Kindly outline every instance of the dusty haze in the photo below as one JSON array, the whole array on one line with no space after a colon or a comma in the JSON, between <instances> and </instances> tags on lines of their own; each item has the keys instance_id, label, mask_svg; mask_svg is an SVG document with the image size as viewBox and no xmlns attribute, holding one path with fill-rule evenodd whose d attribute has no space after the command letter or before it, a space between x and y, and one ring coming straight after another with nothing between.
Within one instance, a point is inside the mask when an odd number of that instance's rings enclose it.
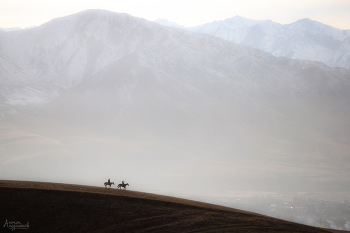
<instances>
[{"instance_id":1,"label":"dusty haze","mask_svg":"<svg viewBox=\"0 0 350 233\"><path fill-rule=\"evenodd\" d=\"M109 177L113 182L128 181L131 189L140 191L148 190L170 194L183 195L209 193L215 202L215 195L238 191L303 192L350 192L349 180L350 150L350 110L349 106L350 80L350 70L338 67L331 67L319 62L275 57L264 51L240 45L209 35L171 28L128 15L99 10L88 10L74 15L55 19L37 28L7 32L0 31L0 179L31 180L101 186Z\"/></svg>"}]
</instances>

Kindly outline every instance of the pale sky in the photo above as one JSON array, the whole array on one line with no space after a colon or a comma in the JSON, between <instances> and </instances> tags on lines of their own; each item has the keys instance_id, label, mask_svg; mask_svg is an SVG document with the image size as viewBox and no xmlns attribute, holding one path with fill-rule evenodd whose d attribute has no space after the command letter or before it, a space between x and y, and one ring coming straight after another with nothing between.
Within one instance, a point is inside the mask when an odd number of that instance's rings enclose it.
<instances>
[{"instance_id":1,"label":"pale sky","mask_svg":"<svg viewBox=\"0 0 350 233\"><path fill-rule=\"evenodd\" d=\"M127 13L131 15L153 21L158 18L162 18L186 26L194 26L214 21L233 17L237 15L251 19L265 20L270 19L275 22L283 24L292 23L299 19L308 18L341 29L350 29L350 0L0 0L0 28L39 26L54 18L65 16L89 9L103 9L120 13Z\"/></svg>"}]
</instances>

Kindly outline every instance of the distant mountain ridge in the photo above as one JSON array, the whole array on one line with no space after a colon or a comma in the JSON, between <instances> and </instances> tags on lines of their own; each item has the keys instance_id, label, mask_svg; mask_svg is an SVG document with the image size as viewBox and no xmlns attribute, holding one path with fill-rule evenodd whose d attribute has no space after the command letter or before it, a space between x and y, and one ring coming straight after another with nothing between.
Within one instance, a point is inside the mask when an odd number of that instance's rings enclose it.
<instances>
[{"instance_id":1,"label":"distant mountain ridge","mask_svg":"<svg viewBox=\"0 0 350 233\"><path fill-rule=\"evenodd\" d=\"M202 82L229 83L228 87L237 89L236 94L243 93L242 88L249 91L251 95L262 95L274 93L276 95L288 95L306 92L297 86L302 85L294 76L301 73L310 68L326 72L330 79L334 79L332 72L337 76L342 77L343 73L314 62L276 58L265 52L248 47L234 44L208 35L188 32L178 29L166 28L155 23L133 17L129 15L100 10L88 10L69 16L55 19L36 28L6 32L0 32L0 41L3 48L0 52L1 72L1 83L0 94L6 99L6 103L12 106L41 106L56 98L62 93L76 86L86 85L93 80L99 80L99 76L112 71L119 63L132 62L132 76L139 75L135 73L137 69L149 69L153 76L167 74L175 80L189 84L197 89L194 85ZM227 20L229 26L233 20L244 29L247 25L256 26L265 25L267 29L272 21L261 21L247 20L241 17ZM337 80L333 86L326 86L337 92L341 89L348 88L348 82L342 83ZM204 88L200 93L207 97L211 95ZM247 36L240 40L249 42ZM279 87L283 86L288 89L282 91ZM300 27L305 24L298 25L292 27ZM201 27L192 29L198 31ZM252 31L247 29L247 35ZM273 26L270 31L277 29ZM198 74L202 75L199 81Z\"/></svg>"},{"instance_id":2,"label":"distant mountain ridge","mask_svg":"<svg viewBox=\"0 0 350 233\"><path fill-rule=\"evenodd\" d=\"M220 21L217 21L193 27L186 28L188 30L213 35L233 42L250 46L260 49L270 53L275 56L282 57L286 57L294 59L303 59L323 62L329 66L350 68L350 30L342 30L308 19L302 19L290 24L281 25L270 20L253 20L237 16ZM169 22L167 26L172 26Z\"/></svg>"}]
</instances>

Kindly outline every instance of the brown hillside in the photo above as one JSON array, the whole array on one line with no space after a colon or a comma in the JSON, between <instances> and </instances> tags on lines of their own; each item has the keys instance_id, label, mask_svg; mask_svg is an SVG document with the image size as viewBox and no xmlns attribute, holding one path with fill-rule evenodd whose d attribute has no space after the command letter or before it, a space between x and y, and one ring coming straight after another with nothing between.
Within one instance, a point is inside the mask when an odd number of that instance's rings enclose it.
<instances>
[{"instance_id":1,"label":"brown hillside","mask_svg":"<svg viewBox=\"0 0 350 233\"><path fill-rule=\"evenodd\" d=\"M9 181L0 181L0 229L12 231L2 225L7 221L18 221L24 224L29 223L29 230L16 230L22 232L316 232L338 232L333 230L320 229L231 208L177 198L127 190L117 190L114 186L112 189L101 187L39 182Z\"/></svg>"}]
</instances>

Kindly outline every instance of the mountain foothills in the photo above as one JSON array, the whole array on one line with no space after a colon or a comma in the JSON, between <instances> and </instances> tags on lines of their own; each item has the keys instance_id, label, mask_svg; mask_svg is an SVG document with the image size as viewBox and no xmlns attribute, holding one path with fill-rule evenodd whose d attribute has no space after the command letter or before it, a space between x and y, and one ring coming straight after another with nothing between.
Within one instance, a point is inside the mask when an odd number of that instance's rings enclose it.
<instances>
[{"instance_id":1,"label":"mountain foothills","mask_svg":"<svg viewBox=\"0 0 350 233\"><path fill-rule=\"evenodd\" d=\"M342 30L308 19L302 19L290 24L283 25L269 20L253 20L237 16L220 21L216 21L198 26L186 28L188 30L213 35L233 42L258 48L270 53L275 56L282 57L286 57L294 59L303 59L323 62L329 66L350 68L350 30ZM182 27L179 25L163 20L158 19L155 22L168 26L175 27Z\"/></svg>"},{"instance_id":2,"label":"mountain foothills","mask_svg":"<svg viewBox=\"0 0 350 233\"><path fill-rule=\"evenodd\" d=\"M350 70L338 67L333 68L319 62L276 57L264 51L208 35L165 26L125 14L120 14L102 10L89 10L69 16L55 19L35 28L5 32L0 30L0 153L0 176L4 179L22 179L99 185L110 176L123 177L132 183L134 188L156 188L222 192L233 190L266 190L311 191L348 190L350 157L350 95ZM304 20L288 26L295 29L296 36L292 36L285 27L267 22L246 26L247 36L236 39L252 46L255 31L260 32L261 38L271 38L271 46L282 53L287 43L286 35L296 38L304 38L299 30L308 21ZM281 37L263 36L265 30L279 30ZM338 41L344 40L344 44L333 41L335 46L345 46L346 34L338 34ZM347 52L337 61L349 65ZM318 37L311 31L309 37L322 42L326 37ZM297 51L292 58L304 58ZM294 47L296 42L289 42L289 46ZM280 47L273 45L278 39Z\"/></svg>"}]
</instances>

